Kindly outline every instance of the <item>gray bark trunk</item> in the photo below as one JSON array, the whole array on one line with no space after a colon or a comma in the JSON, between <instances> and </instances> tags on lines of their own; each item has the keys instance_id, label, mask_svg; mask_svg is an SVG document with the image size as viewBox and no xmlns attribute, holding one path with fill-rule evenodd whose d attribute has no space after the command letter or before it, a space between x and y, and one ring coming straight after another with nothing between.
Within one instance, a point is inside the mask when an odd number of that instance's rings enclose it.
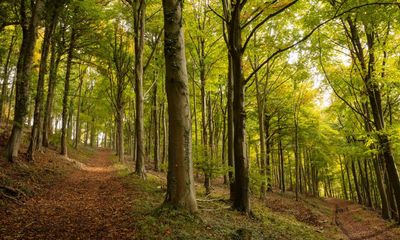
<instances>
[{"instance_id":1,"label":"gray bark trunk","mask_svg":"<svg viewBox=\"0 0 400 240\"><path fill-rule=\"evenodd\" d=\"M193 172L190 109L186 63L184 38L182 26L183 22L182 14L183 0L163 0L164 22L165 26L164 49L166 68L166 90L168 102L169 126L169 133L168 160L167 193L164 203L177 207L181 207L191 212L197 211L197 205L195 195Z\"/></svg>"}]
</instances>

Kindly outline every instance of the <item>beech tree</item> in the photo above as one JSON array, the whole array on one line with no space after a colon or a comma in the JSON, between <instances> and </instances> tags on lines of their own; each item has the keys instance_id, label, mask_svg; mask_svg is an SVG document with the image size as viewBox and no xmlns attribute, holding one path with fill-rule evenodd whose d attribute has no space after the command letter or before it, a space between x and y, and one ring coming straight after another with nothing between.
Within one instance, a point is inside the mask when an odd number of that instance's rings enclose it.
<instances>
[{"instance_id":1,"label":"beech tree","mask_svg":"<svg viewBox=\"0 0 400 240\"><path fill-rule=\"evenodd\" d=\"M166 91L168 102L169 128L169 143L174 143L168 145L168 165L167 188L167 194L165 200L165 204L169 204L186 209L191 212L195 212L197 209L194 186L192 155L192 145L190 111L188 87L188 80L186 64L184 37L182 26L183 16L182 17L183 0L163 0L164 24L164 51L166 67Z\"/></svg>"}]
</instances>

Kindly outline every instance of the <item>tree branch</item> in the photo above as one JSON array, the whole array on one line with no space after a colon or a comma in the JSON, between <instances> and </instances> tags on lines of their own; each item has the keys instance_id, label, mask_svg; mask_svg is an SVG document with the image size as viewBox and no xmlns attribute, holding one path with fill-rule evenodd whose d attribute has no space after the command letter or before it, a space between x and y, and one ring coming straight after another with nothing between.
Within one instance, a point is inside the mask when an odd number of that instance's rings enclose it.
<instances>
[{"instance_id":1,"label":"tree branch","mask_svg":"<svg viewBox=\"0 0 400 240\"><path fill-rule=\"evenodd\" d=\"M356 9L359 9L367 6L380 5L385 5L383 6L391 5L395 5L400 6L400 3L394 2L384 2L386 3L378 2L375 2L371 3L367 3L353 7L350 8L340 13L335 13L335 15L328 19L322 22L316 26L307 34L300 40L290 45L283 48L277 50L258 66L245 80L245 84L266 64L272 59L279 54L288 50L296 46L305 41L317 30L326 24Z\"/></svg>"}]
</instances>

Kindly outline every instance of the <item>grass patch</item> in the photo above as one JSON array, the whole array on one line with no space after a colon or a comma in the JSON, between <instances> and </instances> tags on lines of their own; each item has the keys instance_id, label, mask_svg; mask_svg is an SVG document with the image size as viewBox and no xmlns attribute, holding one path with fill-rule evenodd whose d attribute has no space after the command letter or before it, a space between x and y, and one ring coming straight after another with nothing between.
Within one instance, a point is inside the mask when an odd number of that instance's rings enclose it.
<instances>
[{"instance_id":1,"label":"grass patch","mask_svg":"<svg viewBox=\"0 0 400 240\"><path fill-rule=\"evenodd\" d=\"M252 208L256 218L254 219L247 217L236 211L230 210L230 204L226 197L222 192L216 191L210 196L206 198L201 187L198 187L197 192L199 210L197 214L191 215L185 211L168 206L161 207L165 194L165 178L158 177L160 174L149 173L146 180L140 179L127 167L122 164L115 162L114 166L118 171L119 176L130 193L133 197L133 203L131 215L131 221L136 231L138 239L195 239L199 240L208 239L241 239L240 236L243 232L252 234L252 239L264 239L279 240L288 239L299 240L308 239L312 240L327 239L334 239L325 235L316 228L303 222L297 221L295 217L283 214L276 213L263 206L257 201L252 201Z\"/></svg>"}]
</instances>

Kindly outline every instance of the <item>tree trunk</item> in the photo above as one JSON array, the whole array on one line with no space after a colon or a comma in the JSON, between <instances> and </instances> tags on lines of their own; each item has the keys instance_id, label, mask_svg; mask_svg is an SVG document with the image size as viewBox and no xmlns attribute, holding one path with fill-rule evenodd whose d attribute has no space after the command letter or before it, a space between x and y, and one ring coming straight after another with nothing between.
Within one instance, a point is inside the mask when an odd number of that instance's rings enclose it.
<instances>
[{"instance_id":1,"label":"tree trunk","mask_svg":"<svg viewBox=\"0 0 400 240\"><path fill-rule=\"evenodd\" d=\"M159 141L160 143L159 134L159 126L158 115L158 111L157 88L157 82L155 79L155 82L153 92L153 109L154 129L154 169L155 171L159 171L159 159L160 154Z\"/></svg>"},{"instance_id":2,"label":"tree trunk","mask_svg":"<svg viewBox=\"0 0 400 240\"><path fill-rule=\"evenodd\" d=\"M117 124L117 152L118 158L121 163L124 161L124 125L123 121L124 115L124 111L123 107L119 106L117 110L117 120L116 118Z\"/></svg>"},{"instance_id":3,"label":"tree trunk","mask_svg":"<svg viewBox=\"0 0 400 240\"><path fill-rule=\"evenodd\" d=\"M144 121L143 88L143 58L144 42L145 20L145 12L146 4L145 0L134 0L134 29L135 35L134 39L135 43L135 69L136 111L136 149L137 153L136 158L136 168L135 170L136 174L142 178L145 178L145 161L144 130L143 119Z\"/></svg>"},{"instance_id":4,"label":"tree trunk","mask_svg":"<svg viewBox=\"0 0 400 240\"><path fill-rule=\"evenodd\" d=\"M83 80L83 76L80 76L80 81L78 89L78 95L77 108L77 112L75 126L75 135L74 148L77 149L79 145L81 138L80 114L81 110L81 104L82 106L81 100Z\"/></svg>"},{"instance_id":5,"label":"tree trunk","mask_svg":"<svg viewBox=\"0 0 400 240\"><path fill-rule=\"evenodd\" d=\"M355 186L356 191L357 195L357 200L359 204L362 204L363 203L363 199L362 199L360 190L359 185L357 178L356 170L355 167L354 160L352 160L351 163L352 172Z\"/></svg>"},{"instance_id":6,"label":"tree trunk","mask_svg":"<svg viewBox=\"0 0 400 240\"><path fill-rule=\"evenodd\" d=\"M395 197L396 203L398 207L397 212L398 220L400 223L400 183L399 176L393 155L392 150L391 142L385 130L385 121L383 115L381 91L380 90L377 82L373 80L373 75L375 71L374 66L375 66L374 41L375 36L373 31L372 33L366 33L367 37L367 42L369 53L368 72L364 80L366 87L368 96L372 111L375 127L378 132L378 137L380 150L384 159L385 159L385 164L389 179L393 189L393 193Z\"/></svg>"},{"instance_id":7,"label":"tree trunk","mask_svg":"<svg viewBox=\"0 0 400 240\"><path fill-rule=\"evenodd\" d=\"M222 136L222 159L222 163L224 170L227 166L226 161L226 142L227 136L226 131L227 133L226 124L227 126L226 121L227 106L224 106L223 103L223 93L221 88L220 91L220 103L221 111L223 115L223 120L222 118L223 123ZM229 180L228 179L228 174L227 176L225 169L224 171L223 177L224 181L223 184L228 184ZM224 109L225 107L225 111Z\"/></svg>"},{"instance_id":8,"label":"tree trunk","mask_svg":"<svg viewBox=\"0 0 400 240\"><path fill-rule=\"evenodd\" d=\"M53 104L57 79L57 75L59 64L61 60L61 52L56 49L61 47L55 43L54 37L51 46L51 54L50 63L49 76L46 103L44 118L43 124L42 143L44 147L49 147L49 136L51 132L51 123Z\"/></svg>"},{"instance_id":9,"label":"tree trunk","mask_svg":"<svg viewBox=\"0 0 400 240\"><path fill-rule=\"evenodd\" d=\"M349 168L348 163L345 162L346 173L349 187L350 195L350 199L353 200L354 200L353 192L350 176L350 172Z\"/></svg>"},{"instance_id":10,"label":"tree trunk","mask_svg":"<svg viewBox=\"0 0 400 240\"><path fill-rule=\"evenodd\" d=\"M341 157L339 154L338 158L339 156L339 160L341 175L342 185L344 197L347 201L348 198L348 195L346 186L346 182L344 176L344 171Z\"/></svg>"},{"instance_id":11,"label":"tree trunk","mask_svg":"<svg viewBox=\"0 0 400 240\"><path fill-rule=\"evenodd\" d=\"M282 142L281 128L282 127L278 126L278 147L279 151L280 169L280 187L282 192L285 192L285 180L284 163L284 158ZM278 124L279 126L279 121Z\"/></svg>"},{"instance_id":12,"label":"tree trunk","mask_svg":"<svg viewBox=\"0 0 400 240\"><path fill-rule=\"evenodd\" d=\"M248 160L246 152L247 149L246 144L245 121L246 115L244 105L244 88L245 84L244 79L242 61L241 25L241 2L232 3L231 18L229 24L229 51L232 58L233 86L233 108L234 142L235 179L235 191L233 205L233 209L250 214L249 188L249 183Z\"/></svg>"},{"instance_id":13,"label":"tree trunk","mask_svg":"<svg viewBox=\"0 0 400 240\"><path fill-rule=\"evenodd\" d=\"M206 166L206 184L205 182L206 188L206 195L210 194L211 192L211 187L212 171L212 167L214 155L214 144L213 133L214 133L212 112L211 95L209 91L208 96L208 119L209 139L209 158L205 161L207 161Z\"/></svg>"},{"instance_id":14,"label":"tree trunk","mask_svg":"<svg viewBox=\"0 0 400 240\"><path fill-rule=\"evenodd\" d=\"M186 63L184 38L182 26L183 21L182 14L183 0L163 0L165 38L164 36L164 49L166 68L166 90L168 102L169 124L169 140L168 151L168 163L167 192L165 200L165 204L169 204L176 207L181 207L191 212L197 211L197 205L195 195L193 172L191 141L191 132L190 109Z\"/></svg>"},{"instance_id":15,"label":"tree trunk","mask_svg":"<svg viewBox=\"0 0 400 240\"><path fill-rule=\"evenodd\" d=\"M70 45L69 46L67 60L66 73L64 85L63 107L62 112L62 123L61 144L61 154L64 156L68 156L67 151L67 133L68 111L68 106L70 82L72 63L72 61L74 57L74 50L76 38L76 33L74 27L71 31Z\"/></svg>"},{"instance_id":16,"label":"tree trunk","mask_svg":"<svg viewBox=\"0 0 400 240\"><path fill-rule=\"evenodd\" d=\"M201 53L199 53L200 71L201 93L201 99L202 133L202 140L203 162L204 180L204 184L206 195L209 195L211 191L210 188L210 177L208 172L209 170L209 159L207 145L208 138L207 129L207 108L206 95L205 86L206 82L204 64L204 59L202 59L202 57ZM202 41L199 47L204 51L204 45L202 48L201 44L205 45L204 44L204 40Z\"/></svg>"},{"instance_id":17,"label":"tree trunk","mask_svg":"<svg viewBox=\"0 0 400 240\"><path fill-rule=\"evenodd\" d=\"M233 146L234 138L233 115L233 80L232 59L230 53L228 55L229 66L228 64L227 92L227 136L228 166L229 170L228 174L229 180L230 200L234 200L235 191L234 168L234 144Z\"/></svg>"},{"instance_id":18,"label":"tree trunk","mask_svg":"<svg viewBox=\"0 0 400 240\"><path fill-rule=\"evenodd\" d=\"M16 38L14 34L11 39L10 45L8 51L4 68L3 77L3 82L1 90L0 103L0 123L3 119L3 106L7 99L8 86L9 82L8 83L9 77L9 66L11 57L14 47L16 40ZM11 107L10 105L9 108Z\"/></svg>"},{"instance_id":19,"label":"tree trunk","mask_svg":"<svg viewBox=\"0 0 400 240\"><path fill-rule=\"evenodd\" d=\"M163 133L163 142L162 153L163 151L162 160L162 164L164 164L167 159L168 154L167 150L168 140L167 125L166 114L166 110L165 105L166 104L162 103L162 115Z\"/></svg>"},{"instance_id":20,"label":"tree trunk","mask_svg":"<svg viewBox=\"0 0 400 240\"><path fill-rule=\"evenodd\" d=\"M258 75L257 72L254 76L255 81L256 85L257 99L257 108L259 129L260 143L260 168L261 182L260 193L261 199L265 199L266 195L266 159L265 146L266 148L265 142L264 129L265 131L264 112L264 107L263 96L260 90ZM257 57L255 57L255 64L257 64Z\"/></svg>"},{"instance_id":21,"label":"tree trunk","mask_svg":"<svg viewBox=\"0 0 400 240\"><path fill-rule=\"evenodd\" d=\"M38 150L42 147L42 134L41 134L43 127L43 100L44 92L45 76L47 72L47 62L51 41L57 22L58 14L58 10L55 2L55 6L50 9L46 8L46 10L52 11L50 12L51 18L47 19L46 24L42 46L41 52L41 56L38 79L37 88L35 99L34 116L33 126L32 126L30 143L28 150L28 159L33 162L34 158L34 152Z\"/></svg>"},{"instance_id":22,"label":"tree trunk","mask_svg":"<svg viewBox=\"0 0 400 240\"><path fill-rule=\"evenodd\" d=\"M97 137L96 133L95 118L94 116L91 116L91 122L90 127L91 125L90 132L90 147L93 148L95 147L95 144ZM123 154L123 145L121 149L121 150ZM123 141L120 142L123 143Z\"/></svg>"},{"instance_id":23,"label":"tree trunk","mask_svg":"<svg viewBox=\"0 0 400 240\"><path fill-rule=\"evenodd\" d=\"M380 171L379 160L380 162L382 158L380 154L379 154L373 159L374 173L375 171L376 180L378 188L380 194L382 209L382 217L385 219L390 219L391 216L390 215L389 204L386 191L385 190L382 178L381 169Z\"/></svg>"},{"instance_id":24,"label":"tree trunk","mask_svg":"<svg viewBox=\"0 0 400 240\"><path fill-rule=\"evenodd\" d=\"M6 127L7 129L9 124L11 113L11 109L13 108L12 105L12 101L14 97L14 92L15 86L16 84L14 80L12 83L11 90L10 94L8 98L8 110L6 122Z\"/></svg>"},{"instance_id":25,"label":"tree trunk","mask_svg":"<svg viewBox=\"0 0 400 240\"><path fill-rule=\"evenodd\" d=\"M27 12L25 0L20 0L20 9L22 33L22 42L17 67L15 108L13 128L8 143L7 155L9 161L13 162L14 159L18 157L18 153L22 136L22 130L24 126L29 104L29 94L34 50L37 38L37 30L40 19L40 14L44 0L37 0L36 3L31 5L33 9L30 9L31 15L29 21L26 16Z\"/></svg>"}]
</instances>

